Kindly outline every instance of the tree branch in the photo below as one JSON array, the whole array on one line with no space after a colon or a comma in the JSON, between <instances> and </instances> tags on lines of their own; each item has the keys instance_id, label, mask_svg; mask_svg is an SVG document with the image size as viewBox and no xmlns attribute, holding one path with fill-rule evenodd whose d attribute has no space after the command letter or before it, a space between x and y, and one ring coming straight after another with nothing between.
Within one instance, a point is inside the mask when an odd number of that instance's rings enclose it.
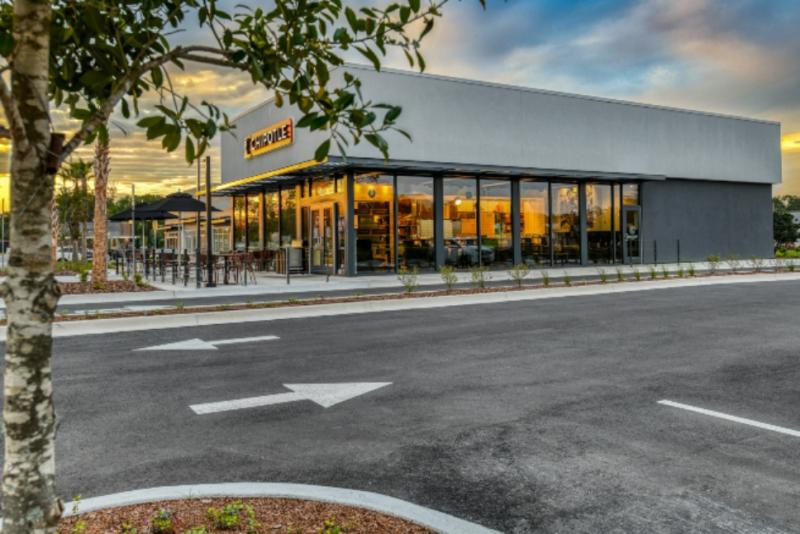
<instances>
[{"instance_id":1,"label":"tree branch","mask_svg":"<svg viewBox=\"0 0 800 534\"><path fill-rule=\"evenodd\" d=\"M6 119L7 119L12 136L13 142L16 143L18 148L22 150L28 150L29 146L26 132L23 125L23 121L18 107L9 87L4 78L0 74L0 101L2 103Z\"/></svg>"},{"instance_id":2,"label":"tree branch","mask_svg":"<svg viewBox=\"0 0 800 534\"><path fill-rule=\"evenodd\" d=\"M95 111L94 115L83 123L81 127L64 146L58 161L59 166L72 154L76 148L101 125L107 122L120 100L127 94L131 87L139 78L152 69L163 65L177 58L181 58L187 51L193 51L203 47L189 46L191 47L177 47L171 51L148 62L128 72L121 80L117 87L99 109Z\"/></svg>"}]
</instances>

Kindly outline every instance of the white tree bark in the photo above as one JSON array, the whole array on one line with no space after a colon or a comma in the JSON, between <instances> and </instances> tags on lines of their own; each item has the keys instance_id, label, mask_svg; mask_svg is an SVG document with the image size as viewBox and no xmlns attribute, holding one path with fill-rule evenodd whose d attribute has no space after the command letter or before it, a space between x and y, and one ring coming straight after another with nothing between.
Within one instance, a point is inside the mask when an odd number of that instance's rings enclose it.
<instances>
[{"instance_id":1,"label":"white tree bark","mask_svg":"<svg viewBox=\"0 0 800 534\"><path fill-rule=\"evenodd\" d=\"M48 98L48 62L51 7L47 0L15 0L13 27L16 47L11 72L11 100L3 94L3 105L12 130L10 256L7 280L2 289L7 308L8 324L5 352L3 420L4 424L3 517L3 534L52 534L62 510L55 491L55 420L51 377L52 321L59 294L51 263L50 205L53 194L53 176L46 171L51 137Z\"/></svg>"}]
</instances>

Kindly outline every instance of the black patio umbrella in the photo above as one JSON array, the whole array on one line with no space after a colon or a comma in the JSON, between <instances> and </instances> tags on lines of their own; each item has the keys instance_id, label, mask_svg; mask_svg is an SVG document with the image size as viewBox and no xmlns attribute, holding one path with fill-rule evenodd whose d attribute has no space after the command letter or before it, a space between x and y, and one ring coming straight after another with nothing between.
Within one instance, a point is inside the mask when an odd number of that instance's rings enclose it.
<instances>
[{"instance_id":1,"label":"black patio umbrella","mask_svg":"<svg viewBox=\"0 0 800 534\"><path fill-rule=\"evenodd\" d=\"M163 199L147 205L149 210L160 210L178 212L204 212L206 209L206 204L194 198L190 194L182 192L178 192L169 195ZM220 211L212 206L212 211Z\"/></svg>"},{"instance_id":2,"label":"black patio umbrella","mask_svg":"<svg viewBox=\"0 0 800 534\"><path fill-rule=\"evenodd\" d=\"M147 205L136 206L135 213L135 217L136 221L147 221L160 220L177 219L179 215L163 210L150 210ZM126 222L132 220L132 210L129 208L109 217L109 221L120 222Z\"/></svg>"},{"instance_id":3,"label":"black patio umbrella","mask_svg":"<svg viewBox=\"0 0 800 534\"><path fill-rule=\"evenodd\" d=\"M200 213L206 211L206 204L196 199L188 193L182 192L177 192L166 196L164 199L148 204L148 209L153 210L163 210L181 213L188 212ZM183 226L181 221L180 244L178 249L183 249ZM199 248L200 225L199 217L197 222L198 240L198 246ZM212 206L210 211L221 211Z\"/></svg>"}]
</instances>

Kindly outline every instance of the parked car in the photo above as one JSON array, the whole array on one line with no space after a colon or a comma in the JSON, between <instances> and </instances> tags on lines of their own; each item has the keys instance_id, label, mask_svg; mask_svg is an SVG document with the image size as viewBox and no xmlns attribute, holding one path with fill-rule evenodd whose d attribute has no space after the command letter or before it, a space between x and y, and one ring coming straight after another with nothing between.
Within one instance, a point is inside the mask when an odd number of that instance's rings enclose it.
<instances>
[{"instance_id":1,"label":"parked car","mask_svg":"<svg viewBox=\"0 0 800 534\"><path fill-rule=\"evenodd\" d=\"M461 267L470 267L478 265L478 247L475 239L449 239L445 241L445 250L447 263ZM481 262L485 265L491 264L495 258L495 251L491 248L484 245L480 246L481 256Z\"/></svg>"},{"instance_id":2,"label":"parked car","mask_svg":"<svg viewBox=\"0 0 800 534\"><path fill-rule=\"evenodd\" d=\"M73 248L70 246L65 246L63 247L57 247L56 252L56 257L57 261L73 261Z\"/></svg>"}]
</instances>

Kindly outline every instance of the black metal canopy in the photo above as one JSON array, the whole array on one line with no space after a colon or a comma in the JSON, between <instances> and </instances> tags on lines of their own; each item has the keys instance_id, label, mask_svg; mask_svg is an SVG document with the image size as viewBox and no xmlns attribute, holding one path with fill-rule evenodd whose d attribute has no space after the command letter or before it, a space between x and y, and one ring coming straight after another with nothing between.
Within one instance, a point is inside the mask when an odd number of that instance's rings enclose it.
<instances>
[{"instance_id":1,"label":"black metal canopy","mask_svg":"<svg viewBox=\"0 0 800 534\"><path fill-rule=\"evenodd\" d=\"M194 198L189 193L177 192L169 195L163 199L146 205L148 210L159 211L188 212L204 212L206 209L206 204ZM212 206L212 211L220 211Z\"/></svg>"}]
</instances>

